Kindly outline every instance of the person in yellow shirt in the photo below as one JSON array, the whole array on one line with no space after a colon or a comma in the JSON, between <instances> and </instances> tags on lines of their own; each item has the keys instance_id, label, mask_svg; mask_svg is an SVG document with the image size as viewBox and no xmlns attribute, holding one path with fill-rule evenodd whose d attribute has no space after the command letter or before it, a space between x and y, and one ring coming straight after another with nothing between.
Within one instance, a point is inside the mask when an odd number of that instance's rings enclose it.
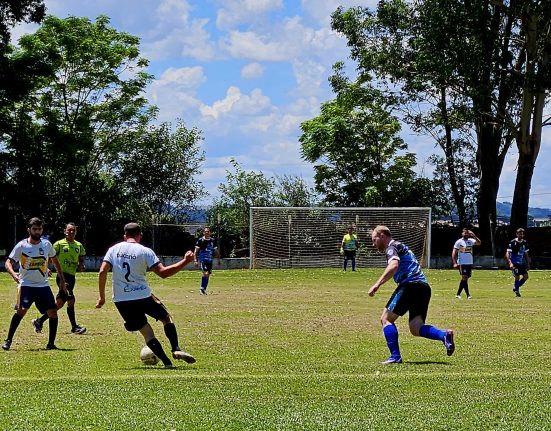
<instances>
[{"instance_id":1,"label":"person in yellow shirt","mask_svg":"<svg viewBox=\"0 0 551 431\"><path fill-rule=\"evenodd\" d=\"M356 252L359 244L357 235L354 231L354 227L349 225L348 229L348 233L344 235L341 245L340 253L344 256L343 261L343 271L347 271L348 260L352 261L351 262L351 267L352 271L356 271Z\"/></svg>"}]
</instances>

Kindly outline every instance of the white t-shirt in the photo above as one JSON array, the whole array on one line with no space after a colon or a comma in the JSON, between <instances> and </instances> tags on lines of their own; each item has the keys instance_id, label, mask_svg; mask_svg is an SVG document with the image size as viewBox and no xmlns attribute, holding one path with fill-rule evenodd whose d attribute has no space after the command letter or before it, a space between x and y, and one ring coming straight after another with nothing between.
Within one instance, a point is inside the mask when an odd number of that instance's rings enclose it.
<instances>
[{"instance_id":1,"label":"white t-shirt","mask_svg":"<svg viewBox=\"0 0 551 431\"><path fill-rule=\"evenodd\" d=\"M19 264L19 268L20 282L22 286L39 287L43 287L48 286L48 259L57 255L50 241L42 238L39 243L35 244L30 243L28 238L19 242L9 254L9 258Z\"/></svg>"},{"instance_id":2,"label":"white t-shirt","mask_svg":"<svg viewBox=\"0 0 551 431\"><path fill-rule=\"evenodd\" d=\"M473 247L476 243L475 239L471 238L465 239L461 238L454 243L454 249L458 250L457 257L457 263L460 265L471 265L474 263L473 256Z\"/></svg>"},{"instance_id":3,"label":"white t-shirt","mask_svg":"<svg viewBox=\"0 0 551 431\"><path fill-rule=\"evenodd\" d=\"M151 295L151 291L148 285L146 277L147 271L160 263L159 259L151 249L134 242L129 242L123 241L109 248L103 260L111 265L112 269L112 298L114 302L134 300L146 298Z\"/></svg>"}]
</instances>

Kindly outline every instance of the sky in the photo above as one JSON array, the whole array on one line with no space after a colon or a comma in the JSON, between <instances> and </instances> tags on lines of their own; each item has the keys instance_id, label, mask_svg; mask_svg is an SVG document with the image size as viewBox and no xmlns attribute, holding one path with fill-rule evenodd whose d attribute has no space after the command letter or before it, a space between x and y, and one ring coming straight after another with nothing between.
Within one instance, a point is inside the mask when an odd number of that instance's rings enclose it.
<instances>
[{"instance_id":1,"label":"sky","mask_svg":"<svg viewBox=\"0 0 551 431\"><path fill-rule=\"evenodd\" d=\"M300 158L300 123L318 115L322 103L334 98L328 82L334 62L347 60L349 51L343 38L330 29L330 15L338 6L349 7L358 5L374 8L378 0L75 0L46 0L47 13L63 18L71 15L87 17L94 21L101 14L108 16L116 30L138 36L141 41L141 55L150 61L148 72L155 76L146 93L149 102L159 108L159 122L167 121L174 124L181 118L188 128L195 127L202 131L202 146L206 159L196 179L202 183L206 193L200 204L208 205L218 194L218 185L225 182L227 170L233 171L229 162L233 157L245 171L261 171L268 177L287 175L300 176L312 187L314 168ZM551 131L545 131L532 183L530 207L551 208L551 170L547 168L551 160ZM426 161L431 154L439 152L429 138L415 135L404 128L402 135L411 152L416 153L420 173L431 173ZM498 201L512 201L518 152L513 147L505 162L498 195ZM13 30L13 39L35 30L38 26L22 25Z\"/></svg>"}]
</instances>

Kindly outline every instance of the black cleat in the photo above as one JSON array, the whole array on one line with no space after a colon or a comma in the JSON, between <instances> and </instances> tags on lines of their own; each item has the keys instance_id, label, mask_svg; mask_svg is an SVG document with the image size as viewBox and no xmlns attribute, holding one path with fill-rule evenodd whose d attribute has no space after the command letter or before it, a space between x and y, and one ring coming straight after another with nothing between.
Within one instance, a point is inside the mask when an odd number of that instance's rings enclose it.
<instances>
[{"instance_id":1,"label":"black cleat","mask_svg":"<svg viewBox=\"0 0 551 431\"><path fill-rule=\"evenodd\" d=\"M12 340L8 340L8 338L2 345L2 349L7 351L10 350L11 344L12 344Z\"/></svg>"},{"instance_id":2,"label":"black cleat","mask_svg":"<svg viewBox=\"0 0 551 431\"><path fill-rule=\"evenodd\" d=\"M59 350L57 346L54 344L47 344L46 349L47 350Z\"/></svg>"}]
</instances>

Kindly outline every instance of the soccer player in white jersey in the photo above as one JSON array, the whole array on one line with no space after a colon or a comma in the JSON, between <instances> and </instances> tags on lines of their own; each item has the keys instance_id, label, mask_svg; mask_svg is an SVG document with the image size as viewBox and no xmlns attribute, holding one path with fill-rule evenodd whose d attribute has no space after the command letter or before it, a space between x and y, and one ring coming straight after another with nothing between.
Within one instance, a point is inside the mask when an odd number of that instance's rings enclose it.
<instances>
[{"instance_id":1,"label":"soccer player in white jersey","mask_svg":"<svg viewBox=\"0 0 551 431\"><path fill-rule=\"evenodd\" d=\"M468 299L471 299L472 297L469 291L468 280L472 274L472 267L474 262L473 255L473 246L480 246L481 242L479 238L468 228L462 228L462 237L455 242L452 251L452 262L454 268L458 268L461 276L461 278L456 297L460 300L462 290L465 290Z\"/></svg>"},{"instance_id":2,"label":"soccer player in white jersey","mask_svg":"<svg viewBox=\"0 0 551 431\"><path fill-rule=\"evenodd\" d=\"M51 243L46 239L42 238L43 228L43 222L39 217L34 217L29 220L27 229L29 237L19 242L10 253L5 265L7 271L18 285L18 297L15 313L11 320L6 340L2 345L2 349L10 350L14 335L21 321L33 303L41 313L47 313L49 320L49 337L46 349L51 350L57 350L55 343L58 325L57 309L54 297L48 282L48 263L52 262L60 279L60 291L67 293L66 283L55 251ZM19 273L14 270L14 263L19 263Z\"/></svg>"},{"instance_id":3,"label":"soccer player in white jersey","mask_svg":"<svg viewBox=\"0 0 551 431\"><path fill-rule=\"evenodd\" d=\"M142 234L140 226L136 223L125 224L123 241L116 244L107 251L99 270L99 298L95 308L101 308L105 302L105 292L107 273L112 269L112 298L118 310L124 321L125 328L129 331L139 331L144 338L146 344L163 363L166 368L174 368L173 364L164 351L162 345L155 336L154 332L147 320L147 315L162 322L164 326L164 331L171 345L172 357L190 363L194 363L196 358L179 348L177 331L170 315L165 307L157 297L153 295L146 279L146 274L149 269L162 278L166 278L172 276L193 260L193 252L189 250L181 260L169 266L164 266L152 250L140 244Z\"/></svg>"}]
</instances>

